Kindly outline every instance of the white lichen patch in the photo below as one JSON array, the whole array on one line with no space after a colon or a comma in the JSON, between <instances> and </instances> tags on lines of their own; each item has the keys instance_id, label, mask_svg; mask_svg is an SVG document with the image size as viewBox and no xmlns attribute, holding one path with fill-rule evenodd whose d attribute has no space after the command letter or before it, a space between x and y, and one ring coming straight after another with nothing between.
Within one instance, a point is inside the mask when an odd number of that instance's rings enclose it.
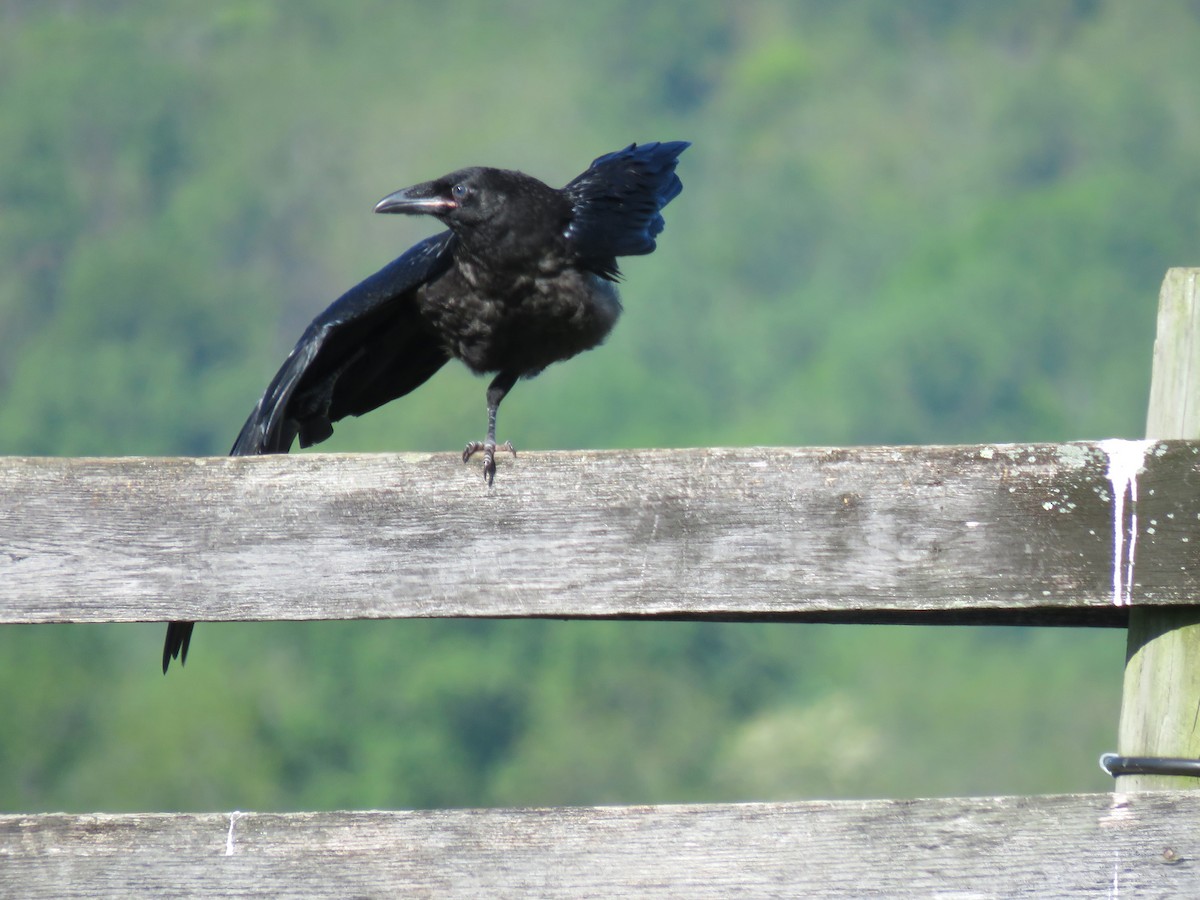
<instances>
[{"instance_id":1,"label":"white lichen patch","mask_svg":"<svg viewBox=\"0 0 1200 900\"><path fill-rule=\"evenodd\" d=\"M1080 443L1067 443L1059 446L1056 452L1057 460L1061 468L1078 469L1084 468L1091 463L1093 455L1091 445Z\"/></svg>"}]
</instances>

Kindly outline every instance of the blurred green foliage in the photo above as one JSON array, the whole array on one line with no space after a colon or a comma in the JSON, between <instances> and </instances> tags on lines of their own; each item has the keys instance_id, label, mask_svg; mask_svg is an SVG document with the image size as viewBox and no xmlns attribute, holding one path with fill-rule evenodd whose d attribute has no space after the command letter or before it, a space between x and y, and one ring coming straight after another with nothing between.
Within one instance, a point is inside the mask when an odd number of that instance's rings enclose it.
<instances>
[{"instance_id":1,"label":"blurred green foliage","mask_svg":"<svg viewBox=\"0 0 1200 900\"><path fill-rule=\"evenodd\" d=\"M510 165L563 184L595 156L634 140L692 139L679 169L685 184L654 257L626 261L625 316L607 346L519 386L504 406L501 431L526 448L1063 440L1141 433L1158 283L1166 267L1198 262L1200 15L1196 5L1161 2L752 2L466 3L185 2L9 0L0 12L0 452L11 454L222 454L302 326L336 295L430 231L429 223L371 217L370 204L393 189L468 164ZM157 675L161 626L0 628L0 809L290 809L1035 792L1105 788L1094 758L1114 742L1124 635L1063 631L686 624L416 621L202 626L188 668ZM483 383L451 367L402 403L341 426L323 450L438 449L453 452L482 428Z\"/></svg>"}]
</instances>

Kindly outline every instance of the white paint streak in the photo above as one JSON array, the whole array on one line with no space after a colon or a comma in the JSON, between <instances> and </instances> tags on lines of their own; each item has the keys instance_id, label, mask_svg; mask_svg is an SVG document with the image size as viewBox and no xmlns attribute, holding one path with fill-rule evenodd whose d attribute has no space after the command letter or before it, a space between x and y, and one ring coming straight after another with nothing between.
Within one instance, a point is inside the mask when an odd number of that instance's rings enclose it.
<instances>
[{"instance_id":1,"label":"white paint streak","mask_svg":"<svg viewBox=\"0 0 1200 900\"><path fill-rule=\"evenodd\" d=\"M230 815L230 820L229 829L227 834L226 849L225 855L230 856L234 855L234 834L235 824L238 818L242 817L244 813L237 811L233 811Z\"/></svg>"},{"instance_id":2,"label":"white paint streak","mask_svg":"<svg viewBox=\"0 0 1200 900\"><path fill-rule=\"evenodd\" d=\"M1132 598L1136 545L1138 531L1136 505L1138 497L1137 475L1143 470L1146 452L1156 442L1152 440L1133 441L1110 438L1098 444L1110 459L1107 474L1112 485L1113 499L1113 603L1117 606L1128 605ZM1125 499L1127 492L1130 500L1129 547L1125 550Z\"/></svg>"}]
</instances>

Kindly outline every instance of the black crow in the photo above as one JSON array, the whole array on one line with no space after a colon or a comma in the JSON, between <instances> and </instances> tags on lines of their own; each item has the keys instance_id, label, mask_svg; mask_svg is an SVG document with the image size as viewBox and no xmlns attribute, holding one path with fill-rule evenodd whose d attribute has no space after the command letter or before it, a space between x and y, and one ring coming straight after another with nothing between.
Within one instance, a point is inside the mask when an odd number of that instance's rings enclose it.
<instances>
[{"instance_id":1,"label":"black crow","mask_svg":"<svg viewBox=\"0 0 1200 900\"><path fill-rule=\"evenodd\" d=\"M486 392L488 423L484 440L467 442L462 460L482 452L484 479L493 484L497 448L515 453L511 443L495 444L497 406L518 380L602 343L622 311L615 284L620 279L617 257L652 253L664 224L661 211L683 188L674 170L687 141L632 145L596 159L586 171L559 190L518 171L478 167L465 169L389 194L374 207L377 213L430 214L449 229L424 240L340 297L309 325L245 423L232 448L232 456L287 452L297 437L303 448L327 439L339 419L368 412L417 388L453 357L476 373L495 373ZM164 674L172 657L185 662L194 622L171 622L163 653Z\"/></svg>"}]
</instances>

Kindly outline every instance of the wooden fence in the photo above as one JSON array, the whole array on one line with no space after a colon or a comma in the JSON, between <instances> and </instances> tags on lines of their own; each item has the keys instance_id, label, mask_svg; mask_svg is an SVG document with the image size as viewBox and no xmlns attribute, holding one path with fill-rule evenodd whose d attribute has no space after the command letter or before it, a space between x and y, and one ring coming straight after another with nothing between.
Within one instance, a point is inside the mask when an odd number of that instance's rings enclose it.
<instances>
[{"instance_id":1,"label":"wooden fence","mask_svg":"<svg viewBox=\"0 0 1200 900\"><path fill-rule=\"evenodd\" d=\"M1172 270L1163 286L1148 441L1015 445L524 453L489 492L450 455L321 455L235 459L0 459L0 623L264 620L455 616L740 620L870 623L1013 624L1130 627L1130 648L1119 750L1126 755L1200 756L1195 712L1200 702L1200 440L1200 335L1197 270ZM1115 794L1003 798L585 808L259 814L1 815L0 897L164 896L711 897L731 895L1200 896L1200 792L1135 789L1193 784L1125 776Z\"/></svg>"}]
</instances>

